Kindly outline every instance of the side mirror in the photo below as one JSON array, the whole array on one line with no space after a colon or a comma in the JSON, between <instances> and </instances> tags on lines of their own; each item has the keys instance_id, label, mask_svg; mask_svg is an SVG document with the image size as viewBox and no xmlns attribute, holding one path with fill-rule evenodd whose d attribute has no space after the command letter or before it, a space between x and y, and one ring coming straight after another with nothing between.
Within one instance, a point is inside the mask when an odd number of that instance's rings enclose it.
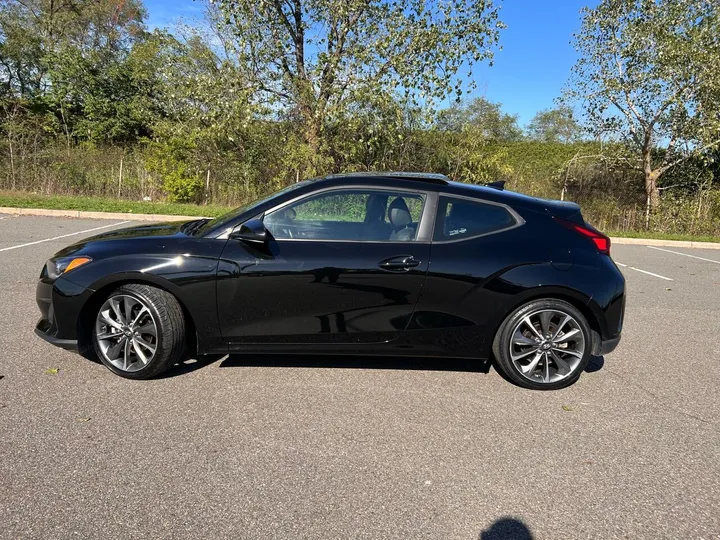
<instances>
[{"instance_id":1,"label":"side mirror","mask_svg":"<svg viewBox=\"0 0 720 540\"><path fill-rule=\"evenodd\" d=\"M262 221L258 219L252 219L239 226L241 227L230 234L230 238L255 243L266 243L269 238L269 234Z\"/></svg>"}]
</instances>

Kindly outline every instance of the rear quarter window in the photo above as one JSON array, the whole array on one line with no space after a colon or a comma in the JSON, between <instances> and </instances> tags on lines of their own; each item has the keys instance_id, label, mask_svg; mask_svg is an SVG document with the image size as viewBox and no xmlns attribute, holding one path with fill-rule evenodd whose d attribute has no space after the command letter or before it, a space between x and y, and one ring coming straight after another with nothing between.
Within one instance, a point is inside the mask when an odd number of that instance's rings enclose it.
<instances>
[{"instance_id":1,"label":"rear quarter window","mask_svg":"<svg viewBox=\"0 0 720 540\"><path fill-rule=\"evenodd\" d=\"M504 206L477 201L441 196L439 202L438 214L433 239L437 241L446 241L459 240L506 230L517 225L518 221L512 213Z\"/></svg>"}]
</instances>

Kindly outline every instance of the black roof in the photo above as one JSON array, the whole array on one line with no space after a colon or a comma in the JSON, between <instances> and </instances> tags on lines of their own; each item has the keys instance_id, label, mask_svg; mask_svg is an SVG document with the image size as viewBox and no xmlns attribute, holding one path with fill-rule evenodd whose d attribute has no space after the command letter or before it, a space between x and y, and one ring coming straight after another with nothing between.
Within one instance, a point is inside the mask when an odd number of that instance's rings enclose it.
<instances>
[{"instance_id":1,"label":"black roof","mask_svg":"<svg viewBox=\"0 0 720 540\"><path fill-rule=\"evenodd\" d=\"M442 174L417 172L401 172L389 171L385 172L379 171L377 172L354 172L329 175L322 178L323 179L346 178L392 178L423 181L438 184L447 185L451 180L446 176Z\"/></svg>"},{"instance_id":2,"label":"black roof","mask_svg":"<svg viewBox=\"0 0 720 540\"><path fill-rule=\"evenodd\" d=\"M366 179L375 185L385 180L403 182L424 182L438 186L433 190L440 190L444 192L484 199L514 206L519 206L539 211L544 211L549 207L556 209L562 208L571 213L580 209L573 203L542 199L511 191L504 190L504 183L495 182L484 185L472 184L453 181L443 174L412 172L360 172L335 174L310 180L319 182L340 180Z\"/></svg>"}]
</instances>

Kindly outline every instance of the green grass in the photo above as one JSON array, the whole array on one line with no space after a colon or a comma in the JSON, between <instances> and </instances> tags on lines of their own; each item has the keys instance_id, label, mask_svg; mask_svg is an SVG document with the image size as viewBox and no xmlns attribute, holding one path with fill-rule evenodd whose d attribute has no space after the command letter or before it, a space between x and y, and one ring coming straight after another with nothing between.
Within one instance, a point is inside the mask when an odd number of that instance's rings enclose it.
<instances>
[{"instance_id":1,"label":"green grass","mask_svg":"<svg viewBox=\"0 0 720 540\"><path fill-rule=\"evenodd\" d=\"M128 201L110 198L78 196L49 196L29 193L7 192L0 192L0 206L9 207L88 211L95 211L146 214L158 214L213 217L221 215L229 211L230 207L210 205L205 206L190 204L159 202L142 202Z\"/></svg>"},{"instance_id":2,"label":"green grass","mask_svg":"<svg viewBox=\"0 0 720 540\"><path fill-rule=\"evenodd\" d=\"M609 236L631 238L658 239L663 240L693 241L698 242L720 242L720 236L705 236L703 235L697 236L686 234L680 234L662 233L647 231L641 231L637 232L629 231L618 231L614 232L604 232Z\"/></svg>"}]
</instances>

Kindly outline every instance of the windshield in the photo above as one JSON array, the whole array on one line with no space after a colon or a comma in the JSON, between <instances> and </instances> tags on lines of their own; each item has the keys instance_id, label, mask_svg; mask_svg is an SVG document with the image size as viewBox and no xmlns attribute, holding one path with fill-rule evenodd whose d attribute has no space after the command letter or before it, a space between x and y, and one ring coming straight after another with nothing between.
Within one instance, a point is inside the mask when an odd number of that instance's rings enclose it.
<instances>
[{"instance_id":1,"label":"windshield","mask_svg":"<svg viewBox=\"0 0 720 540\"><path fill-rule=\"evenodd\" d=\"M308 184L311 180L306 180L292 184L283 189L272 194L261 197L251 202L245 204L221 216L209 221L199 228L197 232L198 236L204 234L211 230L218 228L222 228L223 225L232 221L238 216L255 208L281 195L294 190L300 187Z\"/></svg>"}]
</instances>

